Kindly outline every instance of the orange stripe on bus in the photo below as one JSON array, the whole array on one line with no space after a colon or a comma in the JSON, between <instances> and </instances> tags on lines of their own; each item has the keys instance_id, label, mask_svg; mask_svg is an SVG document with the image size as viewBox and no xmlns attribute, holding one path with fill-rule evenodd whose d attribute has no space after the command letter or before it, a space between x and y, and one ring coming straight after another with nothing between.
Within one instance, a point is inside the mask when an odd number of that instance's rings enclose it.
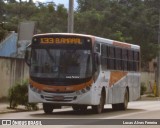
<instances>
[{"instance_id":1,"label":"orange stripe on bus","mask_svg":"<svg viewBox=\"0 0 160 128\"><path fill-rule=\"evenodd\" d=\"M40 90L50 91L53 92L51 91L56 92L56 91L59 92L63 92L76 91L80 90L88 86L91 86L92 82L93 84L93 79L92 79L89 81L85 83L76 85L65 86L61 86L49 85L41 84L34 81L30 79L30 84L34 87Z\"/></svg>"},{"instance_id":2,"label":"orange stripe on bus","mask_svg":"<svg viewBox=\"0 0 160 128\"><path fill-rule=\"evenodd\" d=\"M127 74L127 72L117 71L113 71L112 73L111 71L110 77L109 86L111 87L112 86L122 78L126 76Z\"/></svg>"},{"instance_id":3,"label":"orange stripe on bus","mask_svg":"<svg viewBox=\"0 0 160 128\"><path fill-rule=\"evenodd\" d=\"M131 48L131 45L126 43L123 43L115 41L114 40L113 45L126 48Z\"/></svg>"}]
</instances>

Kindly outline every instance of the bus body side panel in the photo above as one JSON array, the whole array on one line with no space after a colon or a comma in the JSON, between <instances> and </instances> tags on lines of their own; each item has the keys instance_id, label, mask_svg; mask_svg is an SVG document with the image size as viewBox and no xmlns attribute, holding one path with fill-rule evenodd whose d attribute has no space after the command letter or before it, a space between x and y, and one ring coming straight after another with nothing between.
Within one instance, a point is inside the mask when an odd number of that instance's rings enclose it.
<instances>
[{"instance_id":1,"label":"bus body side panel","mask_svg":"<svg viewBox=\"0 0 160 128\"><path fill-rule=\"evenodd\" d=\"M139 87L140 78L139 73L134 73L135 72L131 73L128 73L123 77L116 82L114 84L110 85L108 96L109 97L108 102L111 104L122 103L124 102L124 98L126 87L130 88L129 89L129 101L137 100L140 96L140 85Z\"/></svg>"},{"instance_id":2,"label":"bus body side panel","mask_svg":"<svg viewBox=\"0 0 160 128\"><path fill-rule=\"evenodd\" d=\"M102 90L102 88L105 88L106 97L104 98L106 99L105 102L106 104L108 101L108 92L109 82L110 72L108 71L100 71L99 75L96 81L95 81L94 85L92 89L93 89L92 92L92 101L93 99L92 105L98 105L100 103L100 99Z\"/></svg>"},{"instance_id":3,"label":"bus body side panel","mask_svg":"<svg viewBox=\"0 0 160 128\"><path fill-rule=\"evenodd\" d=\"M133 101L138 99L139 97L140 99L140 85L139 87L140 83L140 73L136 72L132 72L134 73L129 73L128 75L128 79L129 93L130 101Z\"/></svg>"},{"instance_id":4,"label":"bus body side panel","mask_svg":"<svg viewBox=\"0 0 160 128\"><path fill-rule=\"evenodd\" d=\"M125 89L128 83L127 78L127 73L126 73L118 71L112 71L110 80L109 94L108 98L109 96L109 101L108 101L110 104L121 103L123 102ZM124 75L120 75L121 74L123 74L124 73ZM115 74L119 74L119 75L115 75Z\"/></svg>"}]
</instances>

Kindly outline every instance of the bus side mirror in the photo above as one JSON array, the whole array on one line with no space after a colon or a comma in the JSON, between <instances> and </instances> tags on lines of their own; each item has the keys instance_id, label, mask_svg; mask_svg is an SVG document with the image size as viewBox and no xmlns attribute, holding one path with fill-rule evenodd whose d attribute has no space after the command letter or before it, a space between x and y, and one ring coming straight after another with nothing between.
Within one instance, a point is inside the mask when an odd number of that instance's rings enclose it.
<instances>
[{"instance_id":1,"label":"bus side mirror","mask_svg":"<svg viewBox=\"0 0 160 128\"><path fill-rule=\"evenodd\" d=\"M31 47L29 45L26 49L25 54L25 61L28 66L32 65L31 64Z\"/></svg>"}]
</instances>

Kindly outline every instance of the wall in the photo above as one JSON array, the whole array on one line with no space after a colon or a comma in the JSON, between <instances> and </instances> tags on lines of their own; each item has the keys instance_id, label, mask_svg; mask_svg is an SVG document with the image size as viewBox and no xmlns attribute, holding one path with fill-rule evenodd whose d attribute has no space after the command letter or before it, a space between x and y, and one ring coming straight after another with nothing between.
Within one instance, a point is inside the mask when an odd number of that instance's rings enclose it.
<instances>
[{"instance_id":1,"label":"wall","mask_svg":"<svg viewBox=\"0 0 160 128\"><path fill-rule=\"evenodd\" d=\"M0 98L5 97L8 95L8 89L12 86L17 82L19 82L23 80L26 80L28 77L28 71L29 71L28 67L25 63L23 59L12 58L4 57L0 57Z\"/></svg>"},{"instance_id":2,"label":"wall","mask_svg":"<svg viewBox=\"0 0 160 128\"><path fill-rule=\"evenodd\" d=\"M151 59L153 60L149 62L149 71L151 72L155 72L157 64L157 58L153 59Z\"/></svg>"},{"instance_id":3,"label":"wall","mask_svg":"<svg viewBox=\"0 0 160 128\"><path fill-rule=\"evenodd\" d=\"M141 75L141 82L144 82L147 89L146 92L149 92L147 93L152 92L153 92L153 86L155 79L155 73L153 72L142 72Z\"/></svg>"}]
</instances>

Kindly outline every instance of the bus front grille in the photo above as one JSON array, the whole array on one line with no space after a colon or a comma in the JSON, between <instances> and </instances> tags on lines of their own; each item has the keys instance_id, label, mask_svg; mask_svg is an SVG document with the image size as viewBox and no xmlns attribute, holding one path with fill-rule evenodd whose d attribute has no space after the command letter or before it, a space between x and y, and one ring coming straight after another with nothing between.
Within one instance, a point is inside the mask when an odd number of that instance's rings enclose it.
<instances>
[{"instance_id":1,"label":"bus front grille","mask_svg":"<svg viewBox=\"0 0 160 128\"><path fill-rule=\"evenodd\" d=\"M49 93L74 93L74 91L62 92L56 92L58 91L54 92L54 91L43 90L44 92Z\"/></svg>"},{"instance_id":2,"label":"bus front grille","mask_svg":"<svg viewBox=\"0 0 160 128\"><path fill-rule=\"evenodd\" d=\"M76 96L51 96L43 95L45 96L40 96L42 97L47 101L52 101L63 102L61 101L65 102L68 102L76 99Z\"/></svg>"}]
</instances>

